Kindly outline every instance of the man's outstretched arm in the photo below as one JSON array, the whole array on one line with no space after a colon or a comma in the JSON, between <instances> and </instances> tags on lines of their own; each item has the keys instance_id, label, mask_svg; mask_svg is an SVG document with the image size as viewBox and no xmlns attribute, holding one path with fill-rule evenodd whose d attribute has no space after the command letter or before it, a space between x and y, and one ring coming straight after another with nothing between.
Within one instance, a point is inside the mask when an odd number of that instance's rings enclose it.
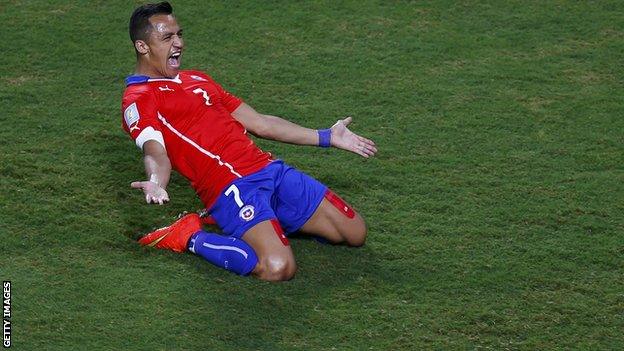
<instances>
[{"instance_id":1,"label":"man's outstretched arm","mask_svg":"<svg viewBox=\"0 0 624 351\"><path fill-rule=\"evenodd\" d=\"M375 143L350 131L347 127L352 121L351 117L339 120L329 129L325 131L319 131L303 127L276 116L261 114L245 103L242 103L232 114L248 131L257 136L262 138L300 145L321 145L328 142L332 146L349 151L353 152L367 158L374 155L377 151Z\"/></svg>"},{"instance_id":2,"label":"man's outstretched arm","mask_svg":"<svg viewBox=\"0 0 624 351\"><path fill-rule=\"evenodd\" d=\"M145 199L147 203L157 203L161 205L169 201L169 196L166 189L171 173L171 164L164 147L158 142L154 140L148 140L143 146L145 171L149 180L132 182L131 187L138 189L142 189L145 195Z\"/></svg>"}]
</instances>

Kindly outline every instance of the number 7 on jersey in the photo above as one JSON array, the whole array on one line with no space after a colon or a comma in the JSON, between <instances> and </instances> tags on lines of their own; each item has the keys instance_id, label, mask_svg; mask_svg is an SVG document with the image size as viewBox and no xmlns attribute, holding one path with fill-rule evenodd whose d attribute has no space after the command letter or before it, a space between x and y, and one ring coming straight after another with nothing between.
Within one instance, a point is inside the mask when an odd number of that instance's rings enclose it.
<instances>
[{"instance_id":1,"label":"number 7 on jersey","mask_svg":"<svg viewBox=\"0 0 624 351\"><path fill-rule=\"evenodd\" d=\"M243 201L241 200L240 193L239 189L235 186L237 185L232 184L226 191L224 195L229 197L232 192L234 196L234 199L239 208L242 208L244 205Z\"/></svg>"}]
</instances>

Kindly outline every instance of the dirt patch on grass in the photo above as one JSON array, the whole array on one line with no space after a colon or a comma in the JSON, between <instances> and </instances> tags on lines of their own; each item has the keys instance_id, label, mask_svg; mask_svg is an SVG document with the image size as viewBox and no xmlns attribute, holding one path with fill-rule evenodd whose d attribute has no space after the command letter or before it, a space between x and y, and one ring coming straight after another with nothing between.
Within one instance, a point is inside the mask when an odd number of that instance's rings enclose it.
<instances>
[{"instance_id":1,"label":"dirt patch on grass","mask_svg":"<svg viewBox=\"0 0 624 351\"><path fill-rule=\"evenodd\" d=\"M10 77L3 77L2 80L4 82L8 85L14 87L21 86L26 83L34 80L38 78L33 76L29 76L21 75L22 76Z\"/></svg>"}]
</instances>

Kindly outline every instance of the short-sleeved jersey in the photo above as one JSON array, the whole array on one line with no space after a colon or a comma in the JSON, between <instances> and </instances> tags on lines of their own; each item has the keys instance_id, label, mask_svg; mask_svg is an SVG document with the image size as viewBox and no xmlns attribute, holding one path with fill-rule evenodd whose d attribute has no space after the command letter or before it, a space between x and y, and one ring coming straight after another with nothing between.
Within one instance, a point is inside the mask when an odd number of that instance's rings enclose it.
<instances>
[{"instance_id":1,"label":"short-sleeved jersey","mask_svg":"<svg viewBox=\"0 0 624 351\"><path fill-rule=\"evenodd\" d=\"M146 76L129 76L126 80L127 85L122 102L122 125L141 149L147 140L156 140L164 146L173 168L187 178L206 207L210 207L226 186L234 180L258 171L271 162L271 155L260 150L246 134L245 127L230 114L243 103L240 99L226 91L206 74L198 71L180 71L175 79L151 79Z\"/></svg>"}]
</instances>

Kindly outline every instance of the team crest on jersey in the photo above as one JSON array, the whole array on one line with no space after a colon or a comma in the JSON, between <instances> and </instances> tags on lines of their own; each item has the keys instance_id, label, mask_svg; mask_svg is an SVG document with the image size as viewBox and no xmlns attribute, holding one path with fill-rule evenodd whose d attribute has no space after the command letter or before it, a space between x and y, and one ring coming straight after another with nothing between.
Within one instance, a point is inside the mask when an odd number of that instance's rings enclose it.
<instances>
[{"instance_id":1,"label":"team crest on jersey","mask_svg":"<svg viewBox=\"0 0 624 351\"><path fill-rule=\"evenodd\" d=\"M124 119L126 124L130 131L134 129L140 129L137 125L140 118L140 117L136 103L133 103L127 107L124 112Z\"/></svg>"},{"instance_id":2,"label":"team crest on jersey","mask_svg":"<svg viewBox=\"0 0 624 351\"><path fill-rule=\"evenodd\" d=\"M207 81L206 79L196 75L191 75L190 77L195 80L200 81Z\"/></svg>"},{"instance_id":3,"label":"team crest on jersey","mask_svg":"<svg viewBox=\"0 0 624 351\"><path fill-rule=\"evenodd\" d=\"M245 205L247 206L242 207L240 211L239 212L239 217L245 221L249 221L254 218L255 214L255 210L254 206L250 205Z\"/></svg>"}]
</instances>

